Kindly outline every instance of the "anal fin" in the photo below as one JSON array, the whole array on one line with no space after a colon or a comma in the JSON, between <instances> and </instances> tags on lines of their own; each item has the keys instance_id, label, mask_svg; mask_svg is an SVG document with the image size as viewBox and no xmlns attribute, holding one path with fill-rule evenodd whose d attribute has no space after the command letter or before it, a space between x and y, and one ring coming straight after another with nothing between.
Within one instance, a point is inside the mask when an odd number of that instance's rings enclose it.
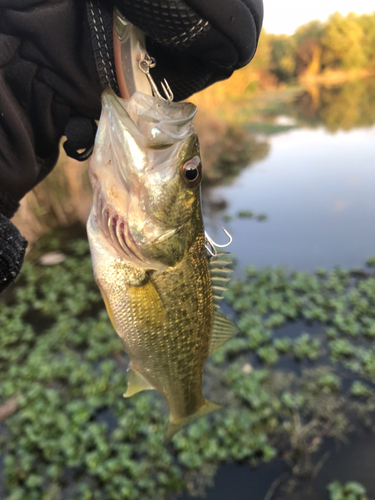
<instances>
[{"instance_id":1,"label":"anal fin","mask_svg":"<svg viewBox=\"0 0 375 500\"><path fill-rule=\"evenodd\" d=\"M238 330L237 326L225 316L219 312L215 311L214 314L213 329L211 334L209 350L209 356L215 353L218 349L232 338L237 334Z\"/></svg>"},{"instance_id":2,"label":"anal fin","mask_svg":"<svg viewBox=\"0 0 375 500\"><path fill-rule=\"evenodd\" d=\"M128 381L127 391L124 395L124 397L128 398L139 392L146 390L154 390L154 387L138 372L131 369L129 374Z\"/></svg>"},{"instance_id":3,"label":"anal fin","mask_svg":"<svg viewBox=\"0 0 375 500\"><path fill-rule=\"evenodd\" d=\"M219 410L221 406L210 401L204 399L204 404L194 413L186 417L180 419L175 422L170 421L168 425L165 437L165 441L170 440L172 436L184 427L188 425L197 419L214 411Z\"/></svg>"}]
</instances>

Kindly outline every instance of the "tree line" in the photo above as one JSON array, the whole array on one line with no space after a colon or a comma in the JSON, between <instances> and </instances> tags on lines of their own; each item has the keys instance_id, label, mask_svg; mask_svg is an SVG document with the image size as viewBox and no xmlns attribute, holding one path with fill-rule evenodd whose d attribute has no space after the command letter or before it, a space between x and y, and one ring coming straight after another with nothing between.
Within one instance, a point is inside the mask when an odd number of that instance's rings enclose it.
<instances>
[{"instance_id":1,"label":"tree line","mask_svg":"<svg viewBox=\"0 0 375 500\"><path fill-rule=\"evenodd\" d=\"M375 71L375 10L372 14L357 15L351 12L346 16L336 13L329 17L326 22L315 20L301 26L297 29L293 35L281 35L269 34L263 30L260 39L257 53L250 67L264 77L266 74L274 76L279 82L289 82L298 78L315 76L330 71L344 71L356 69L361 70Z\"/></svg>"}]
</instances>

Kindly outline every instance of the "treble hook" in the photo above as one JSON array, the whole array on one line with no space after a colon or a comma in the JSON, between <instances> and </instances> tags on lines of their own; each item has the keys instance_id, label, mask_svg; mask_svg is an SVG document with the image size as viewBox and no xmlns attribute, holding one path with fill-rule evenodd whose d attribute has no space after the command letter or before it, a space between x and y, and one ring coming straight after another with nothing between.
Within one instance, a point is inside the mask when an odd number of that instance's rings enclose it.
<instances>
[{"instance_id":1,"label":"treble hook","mask_svg":"<svg viewBox=\"0 0 375 500\"><path fill-rule=\"evenodd\" d=\"M161 86L166 97L164 98L160 93L157 86L152 77L150 73L150 68L156 67L156 62L154 58L149 56L150 55L146 53L143 59L139 61L139 67L141 71L145 74L149 82L154 96L158 99L169 104L173 101L174 95L166 79L164 79L164 82L160 82Z\"/></svg>"},{"instance_id":2,"label":"treble hook","mask_svg":"<svg viewBox=\"0 0 375 500\"><path fill-rule=\"evenodd\" d=\"M205 248L212 258L213 257L217 256L217 251L215 247L222 248L224 248L228 246L232 243L233 239L232 237L227 230L223 227L222 228L223 232L226 234L229 239L229 242L223 245L220 245L216 243L211 239L207 233L206 231L205 234L205 238L206 242L205 243Z\"/></svg>"}]
</instances>

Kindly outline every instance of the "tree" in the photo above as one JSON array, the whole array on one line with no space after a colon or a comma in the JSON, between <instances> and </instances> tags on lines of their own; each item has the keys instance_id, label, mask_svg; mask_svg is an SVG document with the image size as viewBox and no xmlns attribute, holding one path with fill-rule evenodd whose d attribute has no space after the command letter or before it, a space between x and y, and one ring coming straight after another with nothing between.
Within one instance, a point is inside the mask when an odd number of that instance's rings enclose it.
<instances>
[{"instance_id":1,"label":"tree","mask_svg":"<svg viewBox=\"0 0 375 500\"><path fill-rule=\"evenodd\" d=\"M293 37L290 37L286 35L270 35L271 49L271 70L277 77L280 81L288 81L296 76L296 43Z\"/></svg>"},{"instance_id":2,"label":"tree","mask_svg":"<svg viewBox=\"0 0 375 500\"><path fill-rule=\"evenodd\" d=\"M319 39L322 37L324 30L324 26L322 22L318 20L313 20L298 27L295 32L293 36L295 39L298 46L306 40L311 38L315 38Z\"/></svg>"},{"instance_id":3,"label":"tree","mask_svg":"<svg viewBox=\"0 0 375 500\"><path fill-rule=\"evenodd\" d=\"M263 29L262 29L259 40L256 53L251 63L251 67L256 70L263 70L268 69L270 64L271 58L271 54L270 37L268 33Z\"/></svg>"},{"instance_id":4,"label":"tree","mask_svg":"<svg viewBox=\"0 0 375 500\"><path fill-rule=\"evenodd\" d=\"M303 25L298 28L293 36L295 40L297 48L296 51L297 58L296 59L296 73L300 76L304 74L319 74L321 67L321 58L322 52L321 39L323 32L323 25L320 21L316 20Z\"/></svg>"},{"instance_id":5,"label":"tree","mask_svg":"<svg viewBox=\"0 0 375 500\"><path fill-rule=\"evenodd\" d=\"M363 37L363 31L358 21L358 16L352 13L345 18L337 12L331 16L327 22L322 39L323 54L322 61L325 67L336 69L337 68L347 69L364 67L366 59L362 45Z\"/></svg>"},{"instance_id":6,"label":"tree","mask_svg":"<svg viewBox=\"0 0 375 500\"><path fill-rule=\"evenodd\" d=\"M375 69L375 11L371 14L364 14L358 17L358 23L362 30L363 34L363 41L362 46L364 54L366 61L366 67L370 69Z\"/></svg>"}]
</instances>

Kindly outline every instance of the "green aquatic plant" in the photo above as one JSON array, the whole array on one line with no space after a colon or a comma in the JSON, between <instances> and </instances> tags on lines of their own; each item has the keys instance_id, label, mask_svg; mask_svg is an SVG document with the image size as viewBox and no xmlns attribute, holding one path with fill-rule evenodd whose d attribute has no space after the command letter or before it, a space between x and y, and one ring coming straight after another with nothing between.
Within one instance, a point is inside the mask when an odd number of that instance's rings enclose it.
<instances>
[{"instance_id":1,"label":"green aquatic plant","mask_svg":"<svg viewBox=\"0 0 375 500\"><path fill-rule=\"evenodd\" d=\"M254 217L254 213L252 211L248 210L242 210L237 213L237 217L240 218L252 218Z\"/></svg>"},{"instance_id":2,"label":"green aquatic plant","mask_svg":"<svg viewBox=\"0 0 375 500\"><path fill-rule=\"evenodd\" d=\"M321 344L319 340L313 338L307 333L302 333L302 335L294 340L293 345L293 354L297 359L301 359L305 358L311 360L311 361L315 360L319 358L321 348Z\"/></svg>"},{"instance_id":3,"label":"green aquatic plant","mask_svg":"<svg viewBox=\"0 0 375 500\"><path fill-rule=\"evenodd\" d=\"M342 439L351 429L350 420L355 415L370 428L374 426L371 416L374 409L375 347L369 331L375 322L375 277L370 273L353 275L338 269L315 273L289 273L282 269L258 269L248 266L242 279L234 281L227 292L227 300L236 315L240 333L213 356L207 366L205 393L225 407L210 418L205 417L176 435L166 448L163 441L167 417L165 405L154 392L140 394L130 401L122 398L127 382L127 358L108 318L93 279L87 242L83 240L62 243L50 236L30 255L17 284L0 301L0 415L5 415L4 408L11 408L1 425L0 440L1 455L0 484L4 485L7 500L68 498L80 500L103 499L160 499L203 482L202 476L212 477L217 466L225 462L247 462L254 465L280 457L286 460L296 475L314 470L314 456L326 436ZM67 258L56 266L44 266L39 263L40 254L61 247ZM350 390L343 393L342 373L351 380ZM359 326L355 336L346 327L353 323ZM345 319L337 322L337 313Z\"/></svg>"},{"instance_id":4,"label":"green aquatic plant","mask_svg":"<svg viewBox=\"0 0 375 500\"><path fill-rule=\"evenodd\" d=\"M237 217L241 219L255 219L258 221L264 221L268 219L268 216L265 214L256 214L252 211L248 210L242 210L237 212ZM230 220L233 218L231 217L229 220Z\"/></svg>"},{"instance_id":5,"label":"green aquatic plant","mask_svg":"<svg viewBox=\"0 0 375 500\"><path fill-rule=\"evenodd\" d=\"M315 332L312 338L307 331L295 339L290 339L289 353L300 359L318 360L327 348L331 361L338 361L353 371L370 376L375 375L375 367L373 361L373 347L371 343L375 330L375 277L370 273L364 275L336 268L329 272L320 269L314 275L298 272L287 273L282 269L270 269L256 270L249 265L244 279L234 282L227 293L226 298L238 315L238 324L242 333L253 340L254 330L261 331L265 328L272 330L282 327L292 321L298 321L310 325L320 325L319 337ZM272 339L266 334L254 347L260 347L276 341L277 335ZM288 345L279 343L275 346L280 352L287 353ZM323 339L325 348L321 343Z\"/></svg>"},{"instance_id":6,"label":"green aquatic plant","mask_svg":"<svg viewBox=\"0 0 375 500\"><path fill-rule=\"evenodd\" d=\"M321 376L317 379L317 383L319 387L320 387L323 393L329 393L338 392L340 389L340 379L338 376L331 373L328 373Z\"/></svg>"},{"instance_id":7,"label":"green aquatic plant","mask_svg":"<svg viewBox=\"0 0 375 500\"><path fill-rule=\"evenodd\" d=\"M329 496L330 500L368 500L366 490L360 483L352 481L347 482L343 485L338 481L334 481L329 484L327 488L329 492Z\"/></svg>"},{"instance_id":8,"label":"green aquatic plant","mask_svg":"<svg viewBox=\"0 0 375 500\"><path fill-rule=\"evenodd\" d=\"M229 222L233 220L233 219L232 215L228 214L224 214L222 217L222 220L225 222Z\"/></svg>"},{"instance_id":9,"label":"green aquatic plant","mask_svg":"<svg viewBox=\"0 0 375 500\"><path fill-rule=\"evenodd\" d=\"M268 365L272 365L276 363L278 361L279 357L277 350L273 345L265 345L267 346L260 347L257 351L257 353L259 357L259 359Z\"/></svg>"},{"instance_id":10,"label":"green aquatic plant","mask_svg":"<svg viewBox=\"0 0 375 500\"><path fill-rule=\"evenodd\" d=\"M372 396L373 395L373 391L367 385L362 382L358 380L354 381L351 387L350 391L353 396L368 398Z\"/></svg>"}]
</instances>

